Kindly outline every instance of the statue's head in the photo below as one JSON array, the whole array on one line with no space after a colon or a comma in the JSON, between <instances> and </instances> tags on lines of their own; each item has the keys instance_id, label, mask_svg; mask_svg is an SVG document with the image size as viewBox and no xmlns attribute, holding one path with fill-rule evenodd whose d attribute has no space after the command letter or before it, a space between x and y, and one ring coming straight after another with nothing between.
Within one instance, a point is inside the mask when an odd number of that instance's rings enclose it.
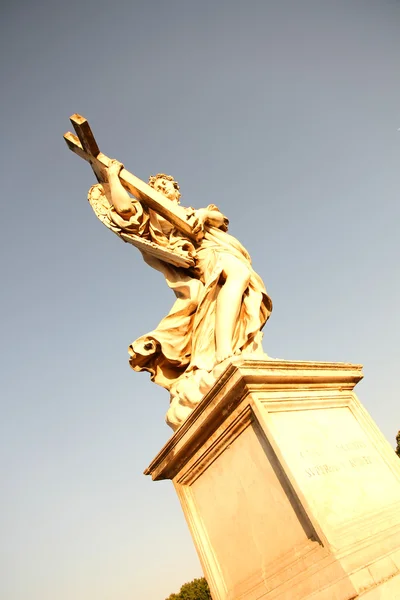
<instances>
[{"instance_id":1,"label":"statue's head","mask_svg":"<svg viewBox=\"0 0 400 600\"><path fill-rule=\"evenodd\" d=\"M148 183L152 187L163 194L172 201L179 203L179 199L181 195L179 189L179 185L177 181L175 181L173 177L159 172L156 176L150 176Z\"/></svg>"}]
</instances>

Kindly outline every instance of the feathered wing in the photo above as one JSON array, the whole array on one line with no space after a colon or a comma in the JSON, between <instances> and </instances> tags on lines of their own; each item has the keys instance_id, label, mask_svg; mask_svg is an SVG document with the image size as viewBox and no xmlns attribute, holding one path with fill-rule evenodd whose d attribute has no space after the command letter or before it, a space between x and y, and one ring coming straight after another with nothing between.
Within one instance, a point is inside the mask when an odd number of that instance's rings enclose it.
<instances>
[{"instance_id":1,"label":"feathered wing","mask_svg":"<svg viewBox=\"0 0 400 600\"><path fill-rule=\"evenodd\" d=\"M107 184L95 184L90 189L88 193L88 200L93 210L98 218L105 226L116 234L125 242L127 242L138 248L140 251L151 255L158 259L173 265L186 268L194 266L195 262L191 249L186 250L185 247L179 248L170 248L167 239L165 246L152 241L153 236L151 231L150 222L150 215L143 207L140 202L132 198L132 203L136 212L129 220L125 220L116 212L109 199L109 188Z\"/></svg>"},{"instance_id":2,"label":"feathered wing","mask_svg":"<svg viewBox=\"0 0 400 600\"><path fill-rule=\"evenodd\" d=\"M115 233L120 236L122 232L135 234L140 236L147 237L146 232L148 228L148 222L149 218L147 213L143 209L142 205L136 200L132 199L132 203L135 209L135 213L128 221L123 219L114 209L109 198L109 188L107 184L96 184L91 187L88 193L88 200L96 215L103 224Z\"/></svg>"}]
</instances>

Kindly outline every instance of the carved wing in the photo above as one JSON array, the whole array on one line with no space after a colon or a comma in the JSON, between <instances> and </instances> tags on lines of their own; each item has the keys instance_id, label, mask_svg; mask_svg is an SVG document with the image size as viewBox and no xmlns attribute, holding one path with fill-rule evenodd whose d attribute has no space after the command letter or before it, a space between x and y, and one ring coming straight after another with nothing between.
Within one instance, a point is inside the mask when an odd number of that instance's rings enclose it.
<instances>
[{"instance_id":1,"label":"carved wing","mask_svg":"<svg viewBox=\"0 0 400 600\"><path fill-rule=\"evenodd\" d=\"M109 218L109 213L111 206L106 194L102 185L96 184L89 189L88 196L88 200L97 217L104 225L110 229L119 236L121 229Z\"/></svg>"},{"instance_id":2,"label":"carved wing","mask_svg":"<svg viewBox=\"0 0 400 600\"><path fill-rule=\"evenodd\" d=\"M120 228L110 217L111 205L107 197L107 188L101 184L96 184L89 190L88 197L89 202L97 217L104 225L115 233L125 242L129 243L137 248L142 252L144 252L156 258L174 266L186 268L195 266L195 261L192 257L178 251L163 247L132 232L132 230L140 232L140 226L137 222L133 227L128 224L127 228Z\"/></svg>"}]
</instances>

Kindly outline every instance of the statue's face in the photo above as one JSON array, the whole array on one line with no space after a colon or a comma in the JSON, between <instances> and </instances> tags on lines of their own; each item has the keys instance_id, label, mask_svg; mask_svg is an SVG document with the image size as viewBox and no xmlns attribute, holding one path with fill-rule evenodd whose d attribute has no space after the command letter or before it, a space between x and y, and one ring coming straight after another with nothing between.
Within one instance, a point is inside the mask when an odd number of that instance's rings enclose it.
<instances>
[{"instance_id":1,"label":"statue's face","mask_svg":"<svg viewBox=\"0 0 400 600\"><path fill-rule=\"evenodd\" d=\"M164 178L160 178L155 181L154 185L154 189L160 192L164 195L169 199L173 201L177 202L179 198L179 192L175 188L173 182L168 180Z\"/></svg>"}]
</instances>

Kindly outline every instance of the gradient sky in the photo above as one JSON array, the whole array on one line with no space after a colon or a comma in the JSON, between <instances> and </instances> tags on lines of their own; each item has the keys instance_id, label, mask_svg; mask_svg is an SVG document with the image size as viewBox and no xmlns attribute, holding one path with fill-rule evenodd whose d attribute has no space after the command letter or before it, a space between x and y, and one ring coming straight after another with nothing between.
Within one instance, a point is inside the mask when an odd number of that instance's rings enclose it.
<instances>
[{"instance_id":1,"label":"gradient sky","mask_svg":"<svg viewBox=\"0 0 400 600\"><path fill-rule=\"evenodd\" d=\"M3 5L1 25L1 71L2 291L0 300L3 348L0 441L0 597L4 600L161 600L202 572L171 482L153 482L141 474L172 433L164 422L169 394L127 366L127 345L157 324L174 300L161 275L147 268L136 249L124 244L97 221L85 198L94 177L89 166L67 149L61 135L70 128L68 117L77 111L87 117L103 152L124 162L127 168L143 179L159 171L173 174L181 184L182 204L200 207L215 202L230 219L232 232L246 246L274 302L274 312L265 329L264 348L272 356L290 359L356 362L364 365L365 380L357 387L359 397L392 444L400 425L398 387L400 328L399 234L400 134L400 2L393 0L278 0L202 0L22 1Z\"/></svg>"}]
</instances>

